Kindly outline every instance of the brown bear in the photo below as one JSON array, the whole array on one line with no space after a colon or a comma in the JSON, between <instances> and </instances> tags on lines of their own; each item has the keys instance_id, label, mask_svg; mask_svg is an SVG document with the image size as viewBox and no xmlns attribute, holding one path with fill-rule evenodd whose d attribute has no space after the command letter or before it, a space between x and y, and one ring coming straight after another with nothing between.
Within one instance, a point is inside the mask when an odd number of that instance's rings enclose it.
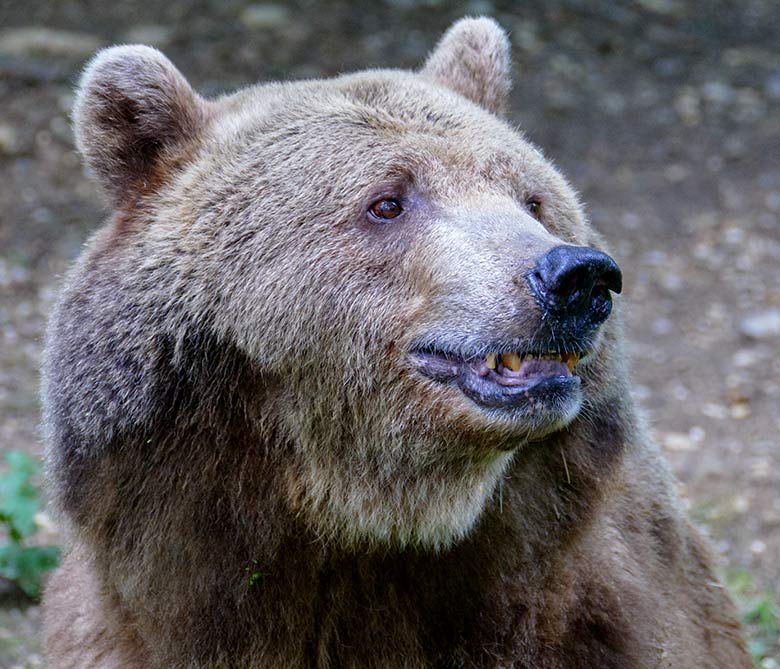
<instances>
[{"instance_id":1,"label":"brown bear","mask_svg":"<svg viewBox=\"0 0 780 669\"><path fill-rule=\"evenodd\" d=\"M510 84L508 40L492 19L465 19L451 27L420 71L373 70L326 80L259 85L216 100L202 99L159 51L137 45L100 51L82 77L74 114L78 146L111 200L113 212L70 274L48 333L44 393L48 469L69 542L67 558L48 584L44 603L48 662L52 668L395 668L447 667L606 668L750 667L730 598L713 574L708 550L680 507L671 477L630 397L619 315L610 313L622 276L562 175L501 116Z\"/></svg>"}]
</instances>

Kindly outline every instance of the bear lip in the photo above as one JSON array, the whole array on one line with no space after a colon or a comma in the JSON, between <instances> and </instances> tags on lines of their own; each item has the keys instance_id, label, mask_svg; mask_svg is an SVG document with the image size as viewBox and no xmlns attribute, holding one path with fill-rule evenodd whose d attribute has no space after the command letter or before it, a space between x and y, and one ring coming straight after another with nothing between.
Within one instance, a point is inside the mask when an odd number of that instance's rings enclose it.
<instances>
[{"instance_id":1,"label":"bear lip","mask_svg":"<svg viewBox=\"0 0 780 669\"><path fill-rule=\"evenodd\" d=\"M487 408L513 407L525 404L538 392L551 391L561 391L578 386L582 380L573 372L580 355L587 358L587 354L565 352L489 354L482 358L471 357L467 358L443 351L418 349L411 352L411 360L419 372L436 381L444 383L454 383L468 397L476 403ZM514 366L520 368L515 369L503 364L502 359Z\"/></svg>"}]
</instances>

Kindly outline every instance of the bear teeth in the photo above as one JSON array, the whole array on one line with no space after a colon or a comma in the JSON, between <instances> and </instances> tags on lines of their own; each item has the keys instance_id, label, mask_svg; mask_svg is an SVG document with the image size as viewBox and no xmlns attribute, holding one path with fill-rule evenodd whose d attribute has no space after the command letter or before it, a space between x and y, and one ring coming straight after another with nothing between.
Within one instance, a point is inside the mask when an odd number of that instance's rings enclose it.
<instances>
[{"instance_id":1,"label":"bear teeth","mask_svg":"<svg viewBox=\"0 0 780 669\"><path fill-rule=\"evenodd\" d=\"M566 353L561 356L562 360L566 363L570 371L573 372L579 360L580 355L576 353Z\"/></svg>"},{"instance_id":2,"label":"bear teeth","mask_svg":"<svg viewBox=\"0 0 780 669\"><path fill-rule=\"evenodd\" d=\"M520 356L514 352L509 353L504 353L501 355L501 359L504 366L510 368L511 370L516 372L520 370L522 363Z\"/></svg>"},{"instance_id":3,"label":"bear teeth","mask_svg":"<svg viewBox=\"0 0 780 669\"><path fill-rule=\"evenodd\" d=\"M576 353L561 353L552 351L539 354L521 354L517 352L509 352L500 354L492 353L486 353L486 364L489 370L498 370L499 366L499 360L502 367L506 367L517 373L520 369L524 360L554 360L566 363L570 371L573 372L580 358L580 354Z\"/></svg>"}]
</instances>

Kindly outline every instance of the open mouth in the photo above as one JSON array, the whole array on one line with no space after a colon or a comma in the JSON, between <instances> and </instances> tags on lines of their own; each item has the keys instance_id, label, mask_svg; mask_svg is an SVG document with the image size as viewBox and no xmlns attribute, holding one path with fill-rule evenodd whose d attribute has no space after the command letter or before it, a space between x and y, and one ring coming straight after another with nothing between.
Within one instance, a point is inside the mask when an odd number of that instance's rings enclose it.
<instances>
[{"instance_id":1,"label":"open mouth","mask_svg":"<svg viewBox=\"0 0 780 669\"><path fill-rule=\"evenodd\" d=\"M580 385L580 379L574 372L580 359L586 357L585 353L551 351L534 353L522 352L487 353L484 358L460 358L448 353L426 350L415 350L411 357L417 369L425 375L437 381L455 383L465 395L481 406L494 408L522 406L532 400L555 399Z\"/></svg>"}]
</instances>

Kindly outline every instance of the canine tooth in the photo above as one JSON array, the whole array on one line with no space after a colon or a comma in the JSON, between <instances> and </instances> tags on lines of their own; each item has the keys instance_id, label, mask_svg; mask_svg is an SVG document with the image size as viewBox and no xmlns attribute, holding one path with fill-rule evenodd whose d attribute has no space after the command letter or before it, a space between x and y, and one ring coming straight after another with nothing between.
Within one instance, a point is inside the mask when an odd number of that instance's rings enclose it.
<instances>
[{"instance_id":1,"label":"canine tooth","mask_svg":"<svg viewBox=\"0 0 780 669\"><path fill-rule=\"evenodd\" d=\"M496 354L494 353L488 353L486 356L487 367L490 369L496 369L497 365Z\"/></svg>"},{"instance_id":2,"label":"canine tooth","mask_svg":"<svg viewBox=\"0 0 780 669\"><path fill-rule=\"evenodd\" d=\"M566 353L563 357L564 363L565 361L571 373L573 372L579 360L579 354L575 353Z\"/></svg>"},{"instance_id":3,"label":"canine tooth","mask_svg":"<svg viewBox=\"0 0 780 669\"><path fill-rule=\"evenodd\" d=\"M502 360L503 364L511 369L516 372L520 370L522 364L519 355L514 352L509 353L505 353L501 355Z\"/></svg>"}]
</instances>

